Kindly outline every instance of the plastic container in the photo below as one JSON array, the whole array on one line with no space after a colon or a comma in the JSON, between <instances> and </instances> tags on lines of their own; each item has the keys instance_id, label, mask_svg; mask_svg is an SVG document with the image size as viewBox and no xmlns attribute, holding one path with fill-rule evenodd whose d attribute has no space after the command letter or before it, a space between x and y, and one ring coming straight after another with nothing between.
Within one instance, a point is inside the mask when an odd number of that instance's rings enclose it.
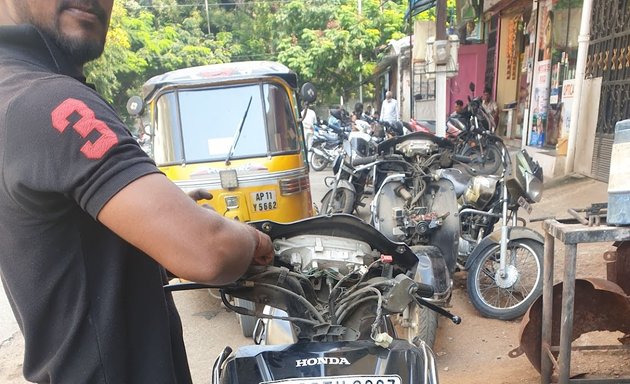
<instances>
[{"instance_id":1,"label":"plastic container","mask_svg":"<svg viewBox=\"0 0 630 384\"><path fill-rule=\"evenodd\" d=\"M608 189L608 204L607 223L611 225L630 225L630 119L617 122L615 128L615 134L612 151Z\"/></svg>"}]
</instances>

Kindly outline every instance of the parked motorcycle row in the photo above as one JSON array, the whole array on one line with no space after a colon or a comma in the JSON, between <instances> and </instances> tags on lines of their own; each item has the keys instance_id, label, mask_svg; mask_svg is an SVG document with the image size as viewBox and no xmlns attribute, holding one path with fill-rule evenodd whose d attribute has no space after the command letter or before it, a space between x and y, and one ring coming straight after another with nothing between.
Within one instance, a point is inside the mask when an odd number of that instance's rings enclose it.
<instances>
[{"instance_id":1,"label":"parked motorcycle row","mask_svg":"<svg viewBox=\"0 0 630 384\"><path fill-rule=\"evenodd\" d=\"M413 121L403 126L366 120L366 127L353 131L349 116L341 110L331 110L332 119L316 128L309 149L309 162L315 171L332 166L333 176L326 178L328 190L320 204L318 216L287 224L264 220L251 224L272 238L276 255L272 266L252 267L238 282L217 288L225 306L255 324L250 331L255 344L241 348L235 353L227 346L214 363L212 383L245 383L320 384L327 382L366 384L439 383L433 347L440 315L458 324L462 319L446 310L450 302L455 271L468 271L467 286L472 304L483 316L507 320L523 315L542 290L543 237L526 226L518 214L521 208L527 210L542 197L542 171L525 150L510 154L477 99L471 99L465 114L450 117L446 137L440 137ZM369 219L363 220L352 214L369 203ZM169 289L196 289L209 287L192 283L175 286Z\"/></svg>"}]
</instances>

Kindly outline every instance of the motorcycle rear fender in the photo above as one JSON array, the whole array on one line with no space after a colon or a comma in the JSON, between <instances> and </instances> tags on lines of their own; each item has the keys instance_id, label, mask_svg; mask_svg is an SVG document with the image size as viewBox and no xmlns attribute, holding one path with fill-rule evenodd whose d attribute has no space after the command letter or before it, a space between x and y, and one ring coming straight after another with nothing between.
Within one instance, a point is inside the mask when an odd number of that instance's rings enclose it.
<instances>
[{"instance_id":1,"label":"motorcycle rear fender","mask_svg":"<svg viewBox=\"0 0 630 384\"><path fill-rule=\"evenodd\" d=\"M499 244L501 240L501 230L500 228L495 231L481 240L481 242L476 246L471 254L466 261L465 266L465 270L469 269L474 261L489 247ZM527 227L510 227L508 230L508 237L510 241L525 239L532 240L544 245L544 237L537 232Z\"/></svg>"}]
</instances>

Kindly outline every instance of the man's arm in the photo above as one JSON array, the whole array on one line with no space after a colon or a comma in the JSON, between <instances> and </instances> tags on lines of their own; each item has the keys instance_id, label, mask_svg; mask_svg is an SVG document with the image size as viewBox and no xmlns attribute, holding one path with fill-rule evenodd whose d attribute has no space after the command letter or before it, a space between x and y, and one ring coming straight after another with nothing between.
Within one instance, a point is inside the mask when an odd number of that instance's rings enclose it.
<instances>
[{"instance_id":1,"label":"man's arm","mask_svg":"<svg viewBox=\"0 0 630 384\"><path fill-rule=\"evenodd\" d=\"M103 207L98 215L98 220L121 237L153 258L167 269L179 277L193 281L216 284L222 284L234 281L244 273L250 264L268 264L273 259L273 249L269 237L245 224L224 218L215 212L199 206L163 175L155 173L139 178L115 194Z\"/></svg>"}]
</instances>

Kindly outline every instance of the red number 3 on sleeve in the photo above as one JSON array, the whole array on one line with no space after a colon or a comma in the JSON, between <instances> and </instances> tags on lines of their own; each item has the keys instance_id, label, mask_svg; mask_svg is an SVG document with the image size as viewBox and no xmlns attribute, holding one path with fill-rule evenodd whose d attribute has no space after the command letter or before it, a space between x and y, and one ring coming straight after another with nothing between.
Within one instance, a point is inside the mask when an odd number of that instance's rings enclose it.
<instances>
[{"instance_id":1,"label":"red number 3 on sleeve","mask_svg":"<svg viewBox=\"0 0 630 384\"><path fill-rule=\"evenodd\" d=\"M89 159L100 159L111 148L118 143L118 139L115 133L102 121L95 118L94 111L87 106L84 102L72 98L68 98L53 110L51 114L52 122L53 127L62 133L71 124L68 119L73 113L77 113L81 118L71 126L82 138L86 138L92 131L96 131L101 135L93 142L88 140L81 148L81 152Z\"/></svg>"}]
</instances>

